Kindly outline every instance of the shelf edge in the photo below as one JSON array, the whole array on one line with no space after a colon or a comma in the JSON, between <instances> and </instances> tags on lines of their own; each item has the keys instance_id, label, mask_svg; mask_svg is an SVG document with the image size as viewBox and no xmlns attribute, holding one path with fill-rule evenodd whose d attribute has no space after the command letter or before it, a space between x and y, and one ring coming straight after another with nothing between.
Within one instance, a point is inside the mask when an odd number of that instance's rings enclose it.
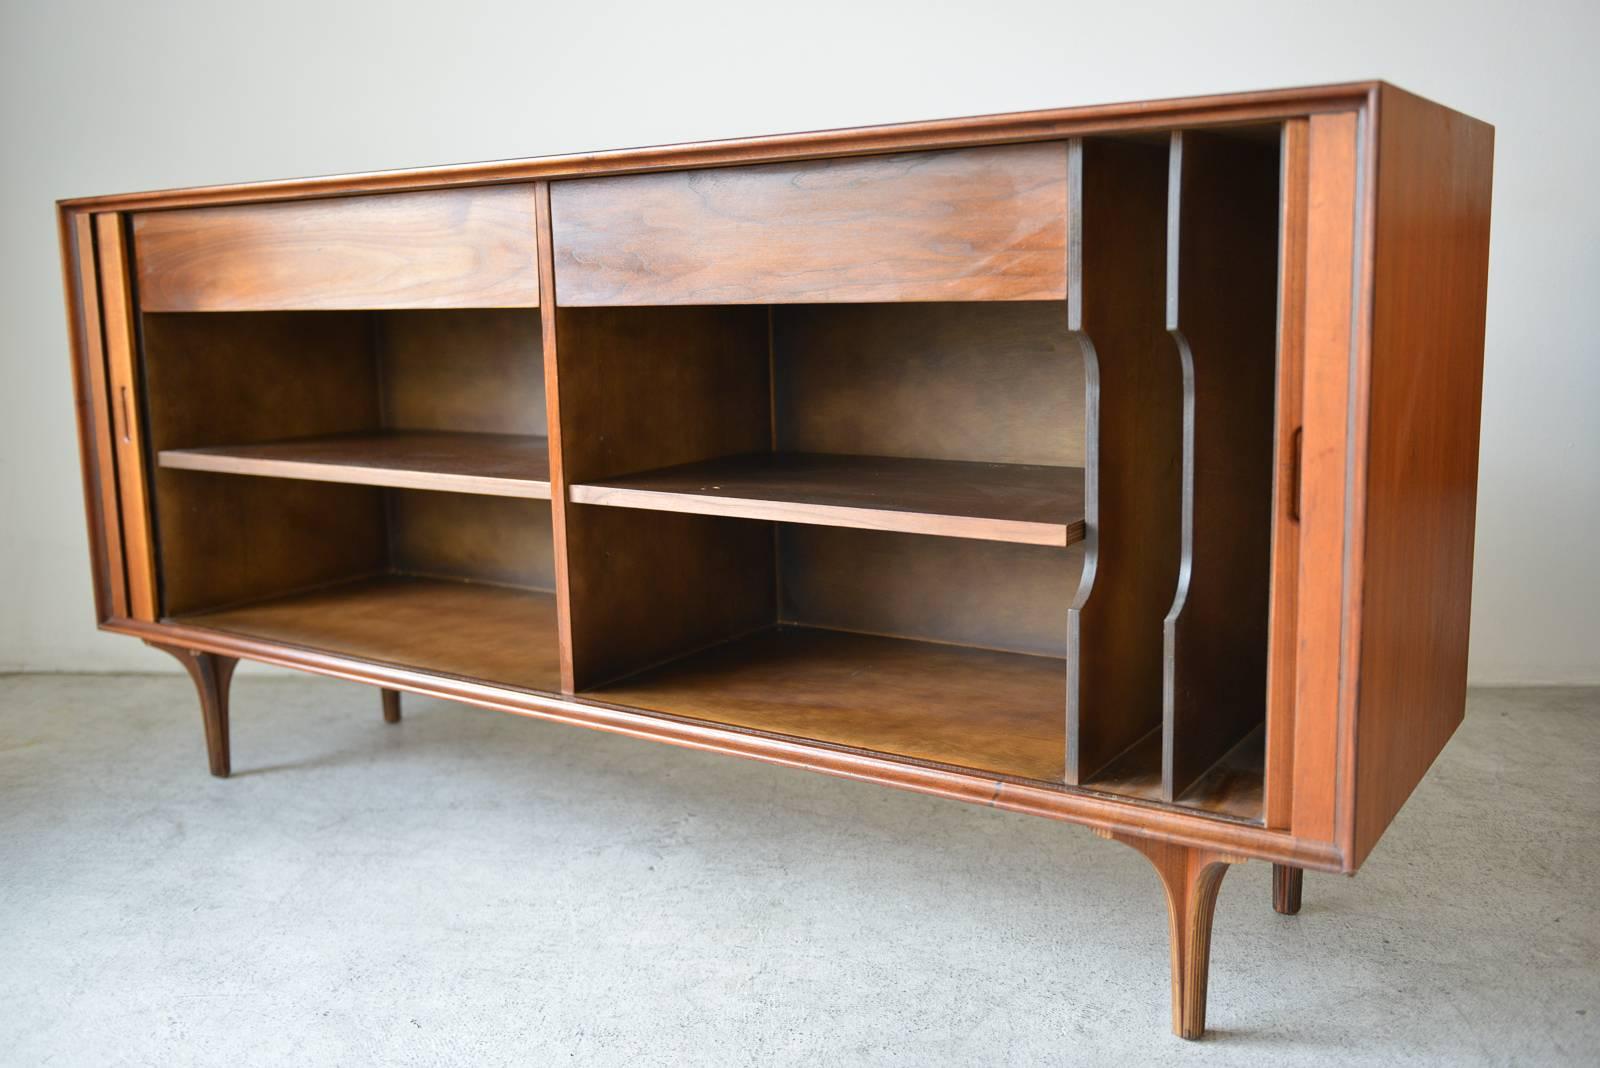
<instances>
[{"instance_id":1,"label":"shelf edge","mask_svg":"<svg viewBox=\"0 0 1600 1068\"><path fill-rule=\"evenodd\" d=\"M547 500L552 496L549 481L491 476L425 472L408 469L318 462L244 458L189 450L161 450L157 456L158 467L166 469L361 485L389 488L457 492L478 495Z\"/></svg>"},{"instance_id":2,"label":"shelf edge","mask_svg":"<svg viewBox=\"0 0 1600 1068\"><path fill-rule=\"evenodd\" d=\"M651 490L599 484L573 484L568 491L573 502L590 505L873 530L1058 547L1065 547L1085 538L1085 522L1051 523L848 506L805 504L774 500Z\"/></svg>"}]
</instances>

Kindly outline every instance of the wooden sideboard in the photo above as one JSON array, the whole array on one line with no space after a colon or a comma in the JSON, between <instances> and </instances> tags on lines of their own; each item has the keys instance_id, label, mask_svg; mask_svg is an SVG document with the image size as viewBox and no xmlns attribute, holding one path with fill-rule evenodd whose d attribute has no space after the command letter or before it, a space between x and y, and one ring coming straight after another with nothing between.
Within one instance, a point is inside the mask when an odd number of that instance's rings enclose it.
<instances>
[{"instance_id":1,"label":"wooden sideboard","mask_svg":"<svg viewBox=\"0 0 1600 1068\"><path fill-rule=\"evenodd\" d=\"M1463 717L1472 566L1493 128L1378 82L437 168L68 200L58 205L98 621L177 655L198 686L212 773L229 774L227 687L238 657L379 685L389 723L407 691L1070 821L1140 849L1155 865L1169 900L1175 1031L1202 1034L1212 909L1228 864L1271 862L1278 911L1298 909L1302 871L1355 872Z\"/></svg>"}]
</instances>

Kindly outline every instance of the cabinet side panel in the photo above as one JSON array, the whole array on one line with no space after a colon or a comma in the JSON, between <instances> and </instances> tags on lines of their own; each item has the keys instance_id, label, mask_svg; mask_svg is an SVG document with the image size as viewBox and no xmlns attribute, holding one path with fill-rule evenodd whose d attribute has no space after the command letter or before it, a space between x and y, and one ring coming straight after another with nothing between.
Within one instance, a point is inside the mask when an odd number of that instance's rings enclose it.
<instances>
[{"instance_id":1,"label":"cabinet side panel","mask_svg":"<svg viewBox=\"0 0 1600 1068\"><path fill-rule=\"evenodd\" d=\"M1493 127L1386 86L1379 107L1369 424L1359 697L1356 714L1354 865L1362 861L1460 723L1464 711L1477 480L1493 146Z\"/></svg>"}]
</instances>

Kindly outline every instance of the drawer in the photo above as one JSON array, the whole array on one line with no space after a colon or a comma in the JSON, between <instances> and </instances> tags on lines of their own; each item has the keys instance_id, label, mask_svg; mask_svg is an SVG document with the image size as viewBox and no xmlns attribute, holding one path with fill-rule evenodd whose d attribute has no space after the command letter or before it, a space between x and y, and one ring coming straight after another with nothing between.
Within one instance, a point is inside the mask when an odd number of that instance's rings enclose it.
<instances>
[{"instance_id":1,"label":"drawer","mask_svg":"<svg viewBox=\"0 0 1600 1068\"><path fill-rule=\"evenodd\" d=\"M301 309L360 309L536 306L538 293L534 198L530 185L483 187L138 213L133 216L134 253L142 311L235 311Z\"/></svg>"},{"instance_id":2,"label":"drawer","mask_svg":"<svg viewBox=\"0 0 1600 1068\"><path fill-rule=\"evenodd\" d=\"M1064 299L1066 287L1066 149L1062 143L1028 144L570 180L551 185L558 302L568 306Z\"/></svg>"}]
</instances>

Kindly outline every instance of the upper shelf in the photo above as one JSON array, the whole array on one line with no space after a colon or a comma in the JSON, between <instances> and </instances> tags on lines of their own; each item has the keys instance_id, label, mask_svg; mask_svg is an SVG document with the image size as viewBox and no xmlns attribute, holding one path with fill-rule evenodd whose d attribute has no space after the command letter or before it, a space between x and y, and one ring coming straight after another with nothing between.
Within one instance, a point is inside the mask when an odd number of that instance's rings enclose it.
<instances>
[{"instance_id":1,"label":"upper shelf","mask_svg":"<svg viewBox=\"0 0 1600 1068\"><path fill-rule=\"evenodd\" d=\"M1068 546L1084 537L1083 470L1076 468L820 454L760 453L660 469L569 488L572 501L585 504L936 535L1049 546Z\"/></svg>"},{"instance_id":2,"label":"upper shelf","mask_svg":"<svg viewBox=\"0 0 1600 1068\"><path fill-rule=\"evenodd\" d=\"M298 439L260 444L164 450L158 454L159 466L166 468L537 499L550 499L547 438L536 436L425 431L383 431Z\"/></svg>"}]
</instances>

